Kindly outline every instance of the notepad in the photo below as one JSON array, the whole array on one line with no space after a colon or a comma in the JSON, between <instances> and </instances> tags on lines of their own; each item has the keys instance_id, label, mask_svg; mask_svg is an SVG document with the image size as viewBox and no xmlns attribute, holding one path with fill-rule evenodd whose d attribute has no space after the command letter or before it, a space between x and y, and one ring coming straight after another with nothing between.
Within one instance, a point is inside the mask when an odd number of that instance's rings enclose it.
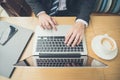
<instances>
[{"instance_id":1,"label":"notepad","mask_svg":"<svg viewBox=\"0 0 120 80\"><path fill-rule=\"evenodd\" d=\"M18 26L7 22L1 21L0 22L0 39L1 37L0 43L1 41L0 46L0 76L3 76L8 78L12 77L12 75L14 71L15 67L14 69L13 65L14 64L19 60L22 55L22 54L26 47L32 35L33 31L22 27L23 26Z\"/></svg>"}]
</instances>

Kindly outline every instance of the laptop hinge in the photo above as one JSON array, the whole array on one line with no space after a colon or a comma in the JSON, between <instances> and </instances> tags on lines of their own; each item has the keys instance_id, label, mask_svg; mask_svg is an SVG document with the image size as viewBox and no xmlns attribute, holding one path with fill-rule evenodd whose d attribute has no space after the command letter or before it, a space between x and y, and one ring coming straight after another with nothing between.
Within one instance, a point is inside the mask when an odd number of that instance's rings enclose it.
<instances>
[{"instance_id":1,"label":"laptop hinge","mask_svg":"<svg viewBox=\"0 0 120 80\"><path fill-rule=\"evenodd\" d=\"M81 56L80 52L78 55L77 53L71 54L67 53L63 54L57 53L52 54L50 53L39 53L39 57L42 58L80 58Z\"/></svg>"}]
</instances>

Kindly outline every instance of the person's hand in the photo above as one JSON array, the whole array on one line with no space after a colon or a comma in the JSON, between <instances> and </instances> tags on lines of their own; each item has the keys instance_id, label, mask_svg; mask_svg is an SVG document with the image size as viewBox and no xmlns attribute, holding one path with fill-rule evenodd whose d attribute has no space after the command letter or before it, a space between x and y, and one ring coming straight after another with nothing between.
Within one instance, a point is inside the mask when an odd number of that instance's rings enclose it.
<instances>
[{"instance_id":1,"label":"person's hand","mask_svg":"<svg viewBox=\"0 0 120 80\"><path fill-rule=\"evenodd\" d=\"M65 37L65 45L66 43L68 47L69 46L71 45L72 47L76 47L74 46L79 45L84 35L85 24L84 26L84 24L80 22L76 22L68 32L66 36Z\"/></svg>"},{"instance_id":2,"label":"person's hand","mask_svg":"<svg viewBox=\"0 0 120 80\"><path fill-rule=\"evenodd\" d=\"M38 15L39 19L40 26L44 29L48 29L48 30L52 29L57 30L56 26L57 24L57 23L52 17L45 13L41 13Z\"/></svg>"}]
</instances>

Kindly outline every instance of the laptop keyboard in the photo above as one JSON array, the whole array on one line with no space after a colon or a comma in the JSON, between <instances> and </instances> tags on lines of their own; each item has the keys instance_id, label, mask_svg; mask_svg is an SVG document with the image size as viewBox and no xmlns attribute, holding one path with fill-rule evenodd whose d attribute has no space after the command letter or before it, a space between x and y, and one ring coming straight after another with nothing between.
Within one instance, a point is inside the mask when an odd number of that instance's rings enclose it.
<instances>
[{"instance_id":1,"label":"laptop keyboard","mask_svg":"<svg viewBox=\"0 0 120 80\"><path fill-rule=\"evenodd\" d=\"M83 46L81 41L80 45L77 46L73 48L74 47L68 47L65 43L64 45L65 38L63 36L55 37L51 36L53 37L49 36L48 38L48 36L44 36L44 37L39 36L37 42L36 52L83 52Z\"/></svg>"},{"instance_id":2,"label":"laptop keyboard","mask_svg":"<svg viewBox=\"0 0 120 80\"><path fill-rule=\"evenodd\" d=\"M83 66L83 59L77 58L79 59L75 59L73 58L74 59L62 58L56 58L58 59L55 58L51 59L53 58L47 59L49 58L45 58L43 59L39 59L35 60L37 61L37 66L44 67L76 67Z\"/></svg>"}]
</instances>

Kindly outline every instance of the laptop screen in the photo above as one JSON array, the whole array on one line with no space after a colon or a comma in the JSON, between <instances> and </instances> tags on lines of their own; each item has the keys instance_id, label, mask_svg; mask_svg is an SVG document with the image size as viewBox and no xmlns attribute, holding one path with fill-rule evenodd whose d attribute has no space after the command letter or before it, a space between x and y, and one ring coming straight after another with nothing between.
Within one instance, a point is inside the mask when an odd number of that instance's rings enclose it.
<instances>
[{"instance_id":1,"label":"laptop screen","mask_svg":"<svg viewBox=\"0 0 120 80\"><path fill-rule=\"evenodd\" d=\"M29 57L25 59L22 61L21 61L14 65L16 67L35 67L39 68L46 67L94 67L92 68L96 67L100 68L98 67L106 67L107 65L89 56L81 56L78 58L73 58L75 57L71 58L73 57L69 58L63 58L59 57L61 58L56 57L58 58L44 57L45 58L38 56L33 56Z\"/></svg>"}]
</instances>

